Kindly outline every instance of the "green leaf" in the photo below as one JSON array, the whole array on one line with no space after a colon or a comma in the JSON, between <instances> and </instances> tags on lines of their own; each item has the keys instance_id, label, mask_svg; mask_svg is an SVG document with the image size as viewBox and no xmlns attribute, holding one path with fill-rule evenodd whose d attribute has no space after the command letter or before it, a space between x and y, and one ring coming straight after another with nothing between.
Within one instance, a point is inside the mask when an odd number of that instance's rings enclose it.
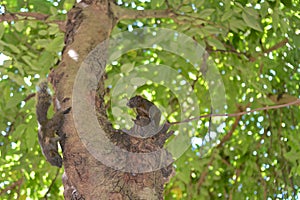
<instances>
[{"instance_id":1,"label":"green leaf","mask_svg":"<svg viewBox=\"0 0 300 200\"><path fill-rule=\"evenodd\" d=\"M299 177L300 173L300 166L299 164L296 168L296 172L298 175Z\"/></svg>"},{"instance_id":2,"label":"green leaf","mask_svg":"<svg viewBox=\"0 0 300 200\"><path fill-rule=\"evenodd\" d=\"M27 125L23 124L19 124L21 125L17 126L13 134L13 136L15 136L17 138L21 138L27 127Z\"/></svg>"},{"instance_id":3,"label":"green leaf","mask_svg":"<svg viewBox=\"0 0 300 200\"><path fill-rule=\"evenodd\" d=\"M209 16L211 16L212 13L215 12L215 9L205 9L201 11L200 10L199 17L201 18L205 18Z\"/></svg>"},{"instance_id":4,"label":"green leaf","mask_svg":"<svg viewBox=\"0 0 300 200\"><path fill-rule=\"evenodd\" d=\"M233 11L235 14L239 14L244 10L242 8L244 7L240 7L236 6L234 8L233 6Z\"/></svg>"},{"instance_id":5,"label":"green leaf","mask_svg":"<svg viewBox=\"0 0 300 200\"><path fill-rule=\"evenodd\" d=\"M34 4L34 10L41 13L50 14L50 12L49 11L52 3L49 1L32 0L30 0L30 1L30 2L33 6Z\"/></svg>"},{"instance_id":6,"label":"green leaf","mask_svg":"<svg viewBox=\"0 0 300 200\"><path fill-rule=\"evenodd\" d=\"M193 12L193 10L191 6L187 5L188 6L184 6L180 8L180 11L187 13L189 13Z\"/></svg>"},{"instance_id":7,"label":"green leaf","mask_svg":"<svg viewBox=\"0 0 300 200\"><path fill-rule=\"evenodd\" d=\"M3 62L3 66L6 68L7 68L11 67L12 63L12 61L10 60L6 60Z\"/></svg>"},{"instance_id":8,"label":"green leaf","mask_svg":"<svg viewBox=\"0 0 300 200\"><path fill-rule=\"evenodd\" d=\"M238 2L235 2L236 7L239 8L244 9L244 6Z\"/></svg>"},{"instance_id":9,"label":"green leaf","mask_svg":"<svg viewBox=\"0 0 300 200\"><path fill-rule=\"evenodd\" d=\"M56 16L58 13L57 9L55 7L51 6L50 9L50 13L51 11L52 16Z\"/></svg>"},{"instance_id":10,"label":"green leaf","mask_svg":"<svg viewBox=\"0 0 300 200\"><path fill-rule=\"evenodd\" d=\"M226 12L222 15L221 20L223 22L229 19L230 17L231 19L231 15L232 16L234 12L231 10L230 10Z\"/></svg>"},{"instance_id":11,"label":"green leaf","mask_svg":"<svg viewBox=\"0 0 300 200\"><path fill-rule=\"evenodd\" d=\"M16 93L15 91L14 96L10 97L10 98L7 104L6 105L6 109L9 109L15 107L19 104L20 104L23 99L23 97L20 93Z\"/></svg>"},{"instance_id":12,"label":"green leaf","mask_svg":"<svg viewBox=\"0 0 300 200\"><path fill-rule=\"evenodd\" d=\"M114 106L112 109L112 113L116 116L120 116L123 112L124 113L122 109L118 107Z\"/></svg>"},{"instance_id":13,"label":"green leaf","mask_svg":"<svg viewBox=\"0 0 300 200\"><path fill-rule=\"evenodd\" d=\"M36 142L35 138L34 140L33 138L34 134L38 134L37 133L35 129L36 125L37 125L35 121L34 125L28 126L27 127L25 134L25 139L27 148L29 149L33 148Z\"/></svg>"},{"instance_id":14,"label":"green leaf","mask_svg":"<svg viewBox=\"0 0 300 200\"><path fill-rule=\"evenodd\" d=\"M202 31L203 31L207 32L209 35L216 34L218 34L222 32L223 31L219 28L214 27L209 25L208 25L204 27L203 26Z\"/></svg>"},{"instance_id":15,"label":"green leaf","mask_svg":"<svg viewBox=\"0 0 300 200\"><path fill-rule=\"evenodd\" d=\"M134 67L134 63L127 63L121 66L121 72L123 73L127 73L131 71Z\"/></svg>"},{"instance_id":16,"label":"green leaf","mask_svg":"<svg viewBox=\"0 0 300 200\"><path fill-rule=\"evenodd\" d=\"M48 34L49 33L45 30L40 30L38 33L39 35L44 36Z\"/></svg>"},{"instance_id":17,"label":"green leaf","mask_svg":"<svg viewBox=\"0 0 300 200\"><path fill-rule=\"evenodd\" d=\"M289 8L293 7L293 5L292 0L281 0L281 1L285 6Z\"/></svg>"},{"instance_id":18,"label":"green leaf","mask_svg":"<svg viewBox=\"0 0 300 200\"><path fill-rule=\"evenodd\" d=\"M177 175L176 173L177 177L178 178L183 182L187 184L187 182L188 184L190 179L189 172L189 168L185 168L186 170L182 172L179 172Z\"/></svg>"},{"instance_id":19,"label":"green leaf","mask_svg":"<svg viewBox=\"0 0 300 200\"><path fill-rule=\"evenodd\" d=\"M140 86L145 84L147 80L143 78L135 77L137 78L132 78L130 82L132 85L136 86Z\"/></svg>"},{"instance_id":20,"label":"green leaf","mask_svg":"<svg viewBox=\"0 0 300 200\"><path fill-rule=\"evenodd\" d=\"M226 50L226 49L222 43L218 40L214 38L208 38L207 41L209 45L216 48L216 49L225 50Z\"/></svg>"},{"instance_id":21,"label":"green leaf","mask_svg":"<svg viewBox=\"0 0 300 200\"><path fill-rule=\"evenodd\" d=\"M253 16L248 14L245 12L243 12L242 15L242 17L245 22L249 27L261 32L263 31L260 24L257 19Z\"/></svg>"},{"instance_id":22,"label":"green leaf","mask_svg":"<svg viewBox=\"0 0 300 200\"><path fill-rule=\"evenodd\" d=\"M11 73L13 72L8 72L7 74L9 78L15 82L20 86L24 85L24 82L23 77L17 74Z\"/></svg>"},{"instance_id":23,"label":"green leaf","mask_svg":"<svg viewBox=\"0 0 300 200\"><path fill-rule=\"evenodd\" d=\"M200 8L203 4L205 1L206 0L196 0L195 3L194 3L197 8Z\"/></svg>"},{"instance_id":24,"label":"green leaf","mask_svg":"<svg viewBox=\"0 0 300 200\"><path fill-rule=\"evenodd\" d=\"M239 19L234 18L229 21L229 25L230 29L237 33L239 29L240 30L244 30L246 26L243 20L239 20Z\"/></svg>"},{"instance_id":25,"label":"green leaf","mask_svg":"<svg viewBox=\"0 0 300 200\"><path fill-rule=\"evenodd\" d=\"M23 57L22 55L22 59L28 66L32 66L32 60L33 60L30 56L26 55L24 55Z\"/></svg>"},{"instance_id":26,"label":"green leaf","mask_svg":"<svg viewBox=\"0 0 300 200\"><path fill-rule=\"evenodd\" d=\"M258 13L257 10L253 9L255 8L250 7L246 7L242 10L245 10L243 11L250 15L256 18L258 17Z\"/></svg>"},{"instance_id":27,"label":"green leaf","mask_svg":"<svg viewBox=\"0 0 300 200\"><path fill-rule=\"evenodd\" d=\"M276 31L278 27L279 19L279 15L277 11L275 11L278 9L275 9L275 10L272 14L272 23L274 31L276 32Z\"/></svg>"},{"instance_id":28,"label":"green leaf","mask_svg":"<svg viewBox=\"0 0 300 200\"><path fill-rule=\"evenodd\" d=\"M37 21L28 21L28 25L33 28L36 29L37 27Z\"/></svg>"},{"instance_id":29,"label":"green leaf","mask_svg":"<svg viewBox=\"0 0 300 200\"><path fill-rule=\"evenodd\" d=\"M40 49L42 48L46 48L50 42L48 39L36 39L34 44L35 48Z\"/></svg>"},{"instance_id":30,"label":"green leaf","mask_svg":"<svg viewBox=\"0 0 300 200\"><path fill-rule=\"evenodd\" d=\"M53 58L54 58L52 53L47 51L42 51L44 52L41 52L40 56L37 61L38 62L36 62L30 67L34 70L39 70L43 69L48 71L51 66L52 66L53 62Z\"/></svg>"},{"instance_id":31,"label":"green leaf","mask_svg":"<svg viewBox=\"0 0 300 200\"><path fill-rule=\"evenodd\" d=\"M24 76L25 74L25 70L23 65L21 64L19 63L21 62L15 62L14 64L14 68L15 66L18 70L21 76Z\"/></svg>"},{"instance_id":32,"label":"green leaf","mask_svg":"<svg viewBox=\"0 0 300 200\"><path fill-rule=\"evenodd\" d=\"M48 44L47 49L48 51L52 52L56 52L63 48L64 42L64 36L62 35L60 35L58 36L49 43L51 44Z\"/></svg>"},{"instance_id":33,"label":"green leaf","mask_svg":"<svg viewBox=\"0 0 300 200\"><path fill-rule=\"evenodd\" d=\"M280 25L280 29L282 33L287 33L289 26L285 20L286 19L282 19L279 21Z\"/></svg>"},{"instance_id":34,"label":"green leaf","mask_svg":"<svg viewBox=\"0 0 300 200\"><path fill-rule=\"evenodd\" d=\"M263 1L265 2L261 3L261 7L260 11L259 11L262 18L263 18L268 15L268 10L270 7L269 3L267 1Z\"/></svg>"},{"instance_id":35,"label":"green leaf","mask_svg":"<svg viewBox=\"0 0 300 200\"><path fill-rule=\"evenodd\" d=\"M295 151L292 149L291 151L284 153L284 157L289 161L295 164L298 162L295 162L299 159L300 155L300 153Z\"/></svg>"},{"instance_id":36,"label":"green leaf","mask_svg":"<svg viewBox=\"0 0 300 200\"><path fill-rule=\"evenodd\" d=\"M12 44L5 44L5 46L6 46L11 49L11 50L13 53L20 54L21 52L19 49L19 48Z\"/></svg>"},{"instance_id":37,"label":"green leaf","mask_svg":"<svg viewBox=\"0 0 300 200\"><path fill-rule=\"evenodd\" d=\"M15 27L18 32L19 32L23 31L24 27L24 22L22 21L16 21L15 23Z\"/></svg>"},{"instance_id":38,"label":"green leaf","mask_svg":"<svg viewBox=\"0 0 300 200\"><path fill-rule=\"evenodd\" d=\"M68 11L72 8L75 2L75 0L65 0L65 3L63 4L63 8Z\"/></svg>"},{"instance_id":39,"label":"green leaf","mask_svg":"<svg viewBox=\"0 0 300 200\"><path fill-rule=\"evenodd\" d=\"M50 24L50 26L48 30L49 35L54 35L58 33L59 33L59 28L57 24Z\"/></svg>"},{"instance_id":40,"label":"green leaf","mask_svg":"<svg viewBox=\"0 0 300 200\"><path fill-rule=\"evenodd\" d=\"M0 40L4 34L5 30L4 24L2 23L0 23Z\"/></svg>"},{"instance_id":41,"label":"green leaf","mask_svg":"<svg viewBox=\"0 0 300 200\"><path fill-rule=\"evenodd\" d=\"M177 29L182 32L183 32L189 29L190 29L191 25L190 23L185 23Z\"/></svg>"},{"instance_id":42,"label":"green leaf","mask_svg":"<svg viewBox=\"0 0 300 200\"><path fill-rule=\"evenodd\" d=\"M162 6L164 2L164 0L151 0L151 8L156 8Z\"/></svg>"},{"instance_id":43,"label":"green leaf","mask_svg":"<svg viewBox=\"0 0 300 200\"><path fill-rule=\"evenodd\" d=\"M300 46L300 35L295 35L297 34L294 35L291 37L293 40L295 46L298 47ZM298 51L297 50L295 53L295 58L297 59L300 57L297 55Z\"/></svg>"}]
</instances>

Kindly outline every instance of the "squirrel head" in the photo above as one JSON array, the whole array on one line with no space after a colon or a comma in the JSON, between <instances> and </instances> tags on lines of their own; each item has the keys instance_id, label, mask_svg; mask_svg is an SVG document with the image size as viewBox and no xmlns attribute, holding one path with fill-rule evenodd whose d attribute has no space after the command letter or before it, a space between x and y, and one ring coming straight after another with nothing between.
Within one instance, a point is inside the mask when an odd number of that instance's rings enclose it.
<instances>
[{"instance_id":1,"label":"squirrel head","mask_svg":"<svg viewBox=\"0 0 300 200\"><path fill-rule=\"evenodd\" d=\"M59 156L58 152L55 152L51 151L50 153L50 157L47 158L47 159L51 164L60 168L62 167L62 159L60 155Z\"/></svg>"},{"instance_id":2,"label":"squirrel head","mask_svg":"<svg viewBox=\"0 0 300 200\"><path fill-rule=\"evenodd\" d=\"M141 96L137 95L129 99L128 103L126 105L130 108L135 108L140 106L145 99Z\"/></svg>"},{"instance_id":3,"label":"squirrel head","mask_svg":"<svg viewBox=\"0 0 300 200\"><path fill-rule=\"evenodd\" d=\"M40 82L36 88L37 92L44 93L50 93L50 91L48 87L48 82L44 80Z\"/></svg>"}]
</instances>

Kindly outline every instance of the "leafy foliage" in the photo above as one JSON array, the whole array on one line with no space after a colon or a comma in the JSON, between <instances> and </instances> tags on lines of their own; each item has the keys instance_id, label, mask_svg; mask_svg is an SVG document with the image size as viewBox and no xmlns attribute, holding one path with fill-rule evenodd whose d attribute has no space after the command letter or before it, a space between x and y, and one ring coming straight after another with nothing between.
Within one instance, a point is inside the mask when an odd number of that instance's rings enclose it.
<instances>
[{"instance_id":1,"label":"leafy foliage","mask_svg":"<svg viewBox=\"0 0 300 200\"><path fill-rule=\"evenodd\" d=\"M262 1L246 0L231 1L177 0L172 1L160 0L124 0L116 2L122 7L135 10L148 9L169 9L174 13L174 17L167 19L154 18L122 21L115 27L114 33L136 28L149 27L169 28L188 35L204 47L209 54L208 61L216 65L222 77L226 91L226 112L233 113L243 110L290 102L300 97L299 33L300 21L299 0L266 0ZM191 147L174 164L176 168L176 175L165 188L165 199L289 199L296 198L300 188L300 159L299 137L300 121L299 106L291 106L286 108L256 112L238 117L228 117L212 130L211 123L215 119L204 118L195 123L194 128L182 134L191 136ZM0 11L7 13L29 12L47 14L48 18L44 20L19 16L17 20L5 21L0 24L0 89L3 95L0 101L1 155L1 199L26 198L38 199L46 196L52 199L62 198L62 185L59 179L55 181L57 170L45 162L37 142L37 126L32 95L35 91L34 87L40 78L44 78L51 68L58 62L63 45L63 36L58 21L65 20L67 12L75 2L70 0L54 1L31 1L5 0L1 3ZM174 79L184 77L193 88L200 108L199 115L211 113L211 102L208 85L203 76L203 71L195 69L188 61L162 49L140 49L128 52L107 68L108 78L106 83L111 89L121 77L128 76L133 69L142 70L139 66L146 64L170 66L179 73ZM164 118L173 121L180 121L180 103L171 90L163 85L148 82L136 90L136 93L142 93L164 110ZM209 146L208 150L204 152L204 136L212 131L219 136ZM122 117L114 119L111 108L108 112L112 121L121 121ZM130 97L120 96L120 101ZM125 113L129 110L117 110Z\"/></svg>"}]
</instances>

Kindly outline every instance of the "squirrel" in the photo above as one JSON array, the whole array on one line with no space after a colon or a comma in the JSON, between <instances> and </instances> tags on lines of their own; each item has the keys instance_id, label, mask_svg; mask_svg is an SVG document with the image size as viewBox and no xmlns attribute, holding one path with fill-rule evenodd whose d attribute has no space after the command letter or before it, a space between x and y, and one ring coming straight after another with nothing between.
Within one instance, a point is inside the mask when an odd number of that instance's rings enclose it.
<instances>
[{"instance_id":1,"label":"squirrel","mask_svg":"<svg viewBox=\"0 0 300 200\"><path fill-rule=\"evenodd\" d=\"M161 112L153 103L146 99L138 95L133 97L128 101L127 106L135 110L137 114L136 119L133 120L135 125L134 126L131 130L132 132L131 134L143 137L148 137L153 135L159 132L160 127L159 127L161 116Z\"/></svg>"},{"instance_id":2,"label":"squirrel","mask_svg":"<svg viewBox=\"0 0 300 200\"><path fill-rule=\"evenodd\" d=\"M141 121L145 122L144 125L146 125L150 123L150 121L154 121L156 127L158 127L160 122L161 116L161 112L153 103L146 99L138 95L134 96L135 97L130 98L127 104L128 107L131 108L135 108L135 109L137 113L137 117L135 121L134 119L134 122Z\"/></svg>"},{"instance_id":3,"label":"squirrel","mask_svg":"<svg viewBox=\"0 0 300 200\"><path fill-rule=\"evenodd\" d=\"M37 94L36 113L38 124L38 139L42 152L46 159L51 165L56 166L60 168L62 167L62 158L58 152L58 142L63 140L65 136L61 131L64 119L64 115L70 112L71 107L65 110L58 110L50 120L47 117L48 110L51 104L52 98L49 90L47 81L42 81L37 88Z\"/></svg>"}]
</instances>

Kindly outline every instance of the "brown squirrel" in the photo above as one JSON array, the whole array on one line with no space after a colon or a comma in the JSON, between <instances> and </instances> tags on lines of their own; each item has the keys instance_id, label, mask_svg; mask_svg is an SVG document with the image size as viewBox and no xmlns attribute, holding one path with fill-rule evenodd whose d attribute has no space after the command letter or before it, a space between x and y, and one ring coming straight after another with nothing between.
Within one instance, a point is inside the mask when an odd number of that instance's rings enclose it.
<instances>
[{"instance_id":1,"label":"brown squirrel","mask_svg":"<svg viewBox=\"0 0 300 200\"><path fill-rule=\"evenodd\" d=\"M159 127L161 116L161 111L151 102L138 95L133 97L128 101L127 106L131 108L136 109L135 110L137 114L136 119L133 120L135 125L131 128L131 132L130 133L137 136L146 137L152 136L159 132L160 126ZM124 131L128 133L130 132Z\"/></svg>"},{"instance_id":2,"label":"brown squirrel","mask_svg":"<svg viewBox=\"0 0 300 200\"><path fill-rule=\"evenodd\" d=\"M66 136L61 132L61 128L63 124L64 119L64 115L70 112L71 107L65 110L58 110L50 120L47 117L48 110L51 104L52 98L50 94L47 81L42 81L37 88L37 93L36 114L39 127L38 128L38 140L43 154L48 162L53 166L62 167L62 158L58 152L58 141L61 141Z\"/></svg>"},{"instance_id":3,"label":"brown squirrel","mask_svg":"<svg viewBox=\"0 0 300 200\"><path fill-rule=\"evenodd\" d=\"M137 113L137 117L135 121L134 119L135 122L139 121L143 121L146 123L143 125L147 125L147 122L150 123L150 121L154 121L156 127L158 127L160 122L161 116L161 112L153 103L146 99L138 95L133 97L128 101L127 106L131 108L135 108L135 109Z\"/></svg>"}]
</instances>

